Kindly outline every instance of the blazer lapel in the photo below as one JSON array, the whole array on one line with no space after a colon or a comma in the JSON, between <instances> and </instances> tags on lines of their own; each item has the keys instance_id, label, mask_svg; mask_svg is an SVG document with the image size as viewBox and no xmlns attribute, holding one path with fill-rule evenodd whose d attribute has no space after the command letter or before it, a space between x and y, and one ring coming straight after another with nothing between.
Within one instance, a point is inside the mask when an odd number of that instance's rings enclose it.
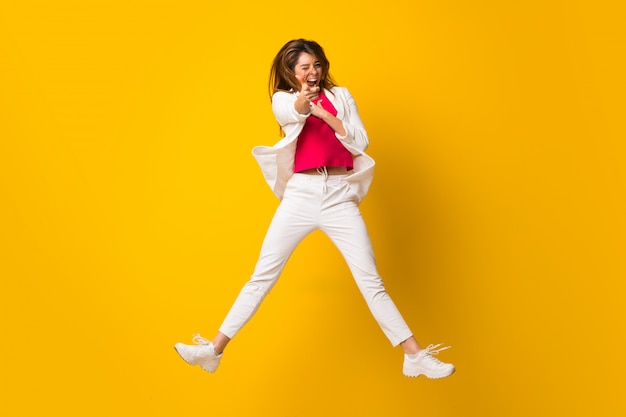
<instances>
[{"instance_id":1,"label":"blazer lapel","mask_svg":"<svg viewBox=\"0 0 626 417\"><path fill-rule=\"evenodd\" d=\"M343 119L345 111L343 101L337 96L338 92L336 90L334 93L328 90L325 90L325 94L326 96L333 105L337 111L337 115L335 116L339 119Z\"/></svg>"}]
</instances>

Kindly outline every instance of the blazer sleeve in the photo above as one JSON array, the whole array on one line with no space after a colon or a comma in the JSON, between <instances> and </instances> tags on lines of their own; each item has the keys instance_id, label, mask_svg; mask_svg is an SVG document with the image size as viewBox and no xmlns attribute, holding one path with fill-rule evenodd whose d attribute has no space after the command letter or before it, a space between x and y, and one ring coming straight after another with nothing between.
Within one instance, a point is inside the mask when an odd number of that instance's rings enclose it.
<instances>
[{"instance_id":1,"label":"blazer sleeve","mask_svg":"<svg viewBox=\"0 0 626 417\"><path fill-rule=\"evenodd\" d=\"M369 141L367 133L359 114L356 102L348 90L342 87L339 91L341 92L341 100L345 108L345 112L342 119L343 124L346 134L342 136L336 133L336 137L343 142L361 151L365 151L369 145Z\"/></svg>"},{"instance_id":2,"label":"blazer sleeve","mask_svg":"<svg viewBox=\"0 0 626 417\"><path fill-rule=\"evenodd\" d=\"M301 114L297 112L294 105L299 93L294 93L284 92L276 92L272 97L272 110L278 123L282 127L292 124L304 123L311 112L305 114Z\"/></svg>"}]
</instances>

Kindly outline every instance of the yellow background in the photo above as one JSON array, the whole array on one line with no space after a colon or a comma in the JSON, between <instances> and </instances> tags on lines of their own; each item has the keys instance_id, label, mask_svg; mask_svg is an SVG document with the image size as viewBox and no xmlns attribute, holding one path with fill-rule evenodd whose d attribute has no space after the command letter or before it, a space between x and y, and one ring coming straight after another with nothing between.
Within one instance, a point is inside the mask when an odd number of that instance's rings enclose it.
<instances>
[{"instance_id":1,"label":"yellow background","mask_svg":"<svg viewBox=\"0 0 626 417\"><path fill-rule=\"evenodd\" d=\"M626 274L626 155L624 117L623 15L614 2L600 0L507 2L492 0L409 1L263 2L64 0L41 2L24 0L0 4L0 227L2 415L173 416L204 414L235 416L484 416L623 415L624 281ZM253 320L230 345L218 372L213 376L184 364L171 347L198 332L211 338L254 265L265 230L277 204L250 153L252 146L278 141L278 129L270 110L266 84L272 57L287 40L299 37L315 39L325 47L335 78L355 95L372 143L368 152L379 162L373 188L362 205L386 286L422 344L444 342L453 346L440 357L457 365L457 374L445 380L409 379L401 375L402 352L392 349L367 310L337 250L319 233L311 235L297 250L277 286Z\"/></svg>"}]
</instances>

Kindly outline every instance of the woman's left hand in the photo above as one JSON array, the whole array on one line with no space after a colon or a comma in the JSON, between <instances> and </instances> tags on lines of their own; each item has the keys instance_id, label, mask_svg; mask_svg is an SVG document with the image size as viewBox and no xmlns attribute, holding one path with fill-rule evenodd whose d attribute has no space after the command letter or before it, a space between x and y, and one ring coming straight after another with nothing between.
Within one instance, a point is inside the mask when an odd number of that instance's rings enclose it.
<instances>
[{"instance_id":1,"label":"woman's left hand","mask_svg":"<svg viewBox=\"0 0 626 417\"><path fill-rule=\"evenodd\" d=\"M325 114L329 112L323 108L321 103L322 103L323 98L316 103L312 106L312 115L321 119L323 119L325 115Z\"/></svg>"},{"instance_id":2,"label":"woman's left hand","mask_svg":"<svg viewBox=\"0 0 626 417\"><path fill-rule=\"evenodd\" d=\"M331 113L322 107L322 99L312 106L312 115L322 120L327 124L337 133L341 136L345 136L346 132L342 121L337 118Z\"/></svg>"}]
</instances>

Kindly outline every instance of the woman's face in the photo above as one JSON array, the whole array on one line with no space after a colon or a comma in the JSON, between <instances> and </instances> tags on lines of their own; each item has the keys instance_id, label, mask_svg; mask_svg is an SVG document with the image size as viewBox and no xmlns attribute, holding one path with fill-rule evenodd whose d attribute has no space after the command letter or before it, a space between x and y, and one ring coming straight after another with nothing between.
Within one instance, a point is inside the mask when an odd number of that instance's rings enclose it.
<instances>
[{"instance_id":1,"label":"woman's face","mask_svg":"<svg viewBox=\"0 0 626 417\"><path fill-rule=\"evenodd\" d=\"M302 52L299 57L294 69L296 77L302 82L306 82L310 87L319 86L320 83L323 77L321 63L312 55L305 52Z\"/></svg>"}]
</instances>

